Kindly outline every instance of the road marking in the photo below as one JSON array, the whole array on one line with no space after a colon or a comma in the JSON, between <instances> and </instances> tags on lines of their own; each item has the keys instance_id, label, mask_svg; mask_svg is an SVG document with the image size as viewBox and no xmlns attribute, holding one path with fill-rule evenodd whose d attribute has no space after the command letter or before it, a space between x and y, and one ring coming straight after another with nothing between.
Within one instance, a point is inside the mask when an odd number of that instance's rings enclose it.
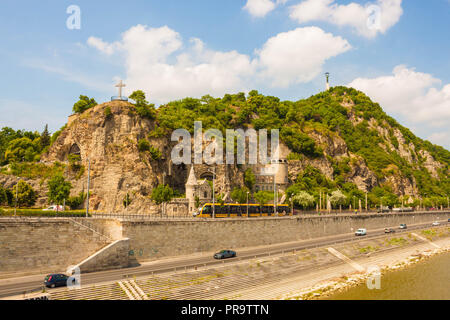
<instances>
[{"instance_id":1,"label":"road marking","mask_svg":"<svg viewBox=\"0 0 450 320\"><path fill-rule=\"evenodd\" d=\"M419 234L414 233L410 233L414 236L423 241L427 242L433 246L437 248L441 248L440 246L423 237L418 235Z\"/></svg>"},{"instance_id":2,"label":"road marking","mask_svg":"<svg viewBox=\"0 0 450 320\"><path fill-rule=\"evenodd\" d=\"M136 290L140 295L142 299L147 300L148 300L148 297L144 292L137 284L134 280L131 280L129 281L130 283Z\"/></svg>"},{"instance_id":3,"label":"road marking","mask_svg":"<svg viewBox=\"0 0 450 320\"><path fill-rule=\"evenodd\" d=\"M124 281L124 285L127 287L137 300L143 300L142 298L136 291L130 283L130 281Z\"/></svg>"},{"instance_id":4,"label":"road marking","mask_svg":"<svg viewBox=\"0 0 450 320\"><path fill-rule=\"evenodd\" d=\"M365 272L365 268L360 265L341 253L331 247L327 248L327 250L332 254L338 258L346 262L350 265L355 269L360 272Z\"/></svg>"},{"instance_id":5,"label":"road marking","mask_svg":"<svg viewBox=\"0 0 450 320\"><path fill-rule=\"evenodd\" d=\"M126 294L130 300L135 300L134 296L131 294L121 281L118 282L119 285Z\"/></svg>"}]
</instances>

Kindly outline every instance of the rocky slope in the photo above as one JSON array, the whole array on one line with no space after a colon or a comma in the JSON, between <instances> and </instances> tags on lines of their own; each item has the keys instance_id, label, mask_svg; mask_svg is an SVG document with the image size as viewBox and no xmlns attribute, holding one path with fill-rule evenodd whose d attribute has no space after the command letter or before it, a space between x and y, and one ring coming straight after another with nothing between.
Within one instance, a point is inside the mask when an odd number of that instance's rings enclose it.
<instances>
[{"instance_id":1,"label":"rocky slope","mask_svg":"<svg viewBox=\"0 0 450 320\"><path fill-rule=\"evenodd\" d=\"M195 106L184 106L181 101L158 108L156 119L151 120L138 115L133 105L127 102L107 102L86 111L82 114L71 116L68 124L48 152L42 156L41 162L49 164L59 161L67 164L66 177L70 179L74 187L71 193L76 194L87 189L87 177L90 159L91 190L92 194L90 206L93 210L105 212L122 212L124 199L128 191L132 199L129 212L157 213L157 206L149 199L152 189L163 182L170 185L182 195L189 168L185 165L173 165L170 160L170 154L175 143L170 141L172 126L177 126L179 121L187 121L186 130L196 117L204 117L199 108L214 105L216 109L212 114L216 121L224 115L231 115L225 122L229 127L258 127L258 122L271 112L265 104L277 103L274 115L285 121L281 126L291 126L311 139L315 145L316 155L306 153L296 157L289 157L289 183L295 183L299 175L308 167L317 168L327 179L355 184L359 190L369 191L376 186L389 186L396 195L409 195L416 198L422 195L432 180L443 190L449 187L449 166L448 151L419 139L385 115L376 104L369 103L366 97L352 89L342 87L295 103L280 103L276 98L253 95L244 101L226 97L205 102L192 99L187 101ZM243 185L243 174L245 167L229 165L218 167L216 187L219 193L227 193L234 187ZM155 150L159 150L161 156L154 156L150 151L139 152L138 144L141 139L146 139ZM70 154L81 156L78 170L71 170ZM40 205L45 199L46 185L36 181L32 185L39 185ZM10 183L12 178L3 177L0 183ZM239 118L246 118L243 124L236 124ZM293 155L297 155L297 150L288 150ZM313 111L307 113L305 105ZM185 112L192 112L192 116L186 116ZM226 107L218 109L218 103ZM288 147L293 143L286 140ZM284 105L289 111L282 111ZM204 172L209 168L205 165Z\"/></svg>"}]
</instances>

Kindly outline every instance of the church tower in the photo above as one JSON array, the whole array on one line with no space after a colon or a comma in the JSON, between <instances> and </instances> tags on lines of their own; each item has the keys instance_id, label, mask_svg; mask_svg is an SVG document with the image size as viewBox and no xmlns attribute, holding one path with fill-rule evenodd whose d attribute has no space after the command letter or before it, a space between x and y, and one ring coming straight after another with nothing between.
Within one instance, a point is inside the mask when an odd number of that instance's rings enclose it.
<instances>
[{"instance_id":1,"label":"church tower","mask_svg":"<svg viewBox=\"0 0 450 320\"><path fill-rule=\"evenodd\" d=\"M194 165L191 165L190 173L188 178L186 184L185 184L186 198L189 202L189 212L193 212L195 209L195 199L198 182L195 176L194 167Z\"/></svg>"}]
</instances>

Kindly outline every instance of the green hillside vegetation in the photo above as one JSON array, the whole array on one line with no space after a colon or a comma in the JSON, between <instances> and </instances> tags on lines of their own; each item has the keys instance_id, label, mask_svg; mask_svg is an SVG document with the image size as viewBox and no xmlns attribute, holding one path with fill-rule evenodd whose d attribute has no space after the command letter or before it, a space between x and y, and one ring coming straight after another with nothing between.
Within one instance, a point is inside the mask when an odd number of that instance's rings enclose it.
<instances>
[{"instance_id":1,"label":"green hillside vegetation","mask_svg":"<svg viewBox=\"0 0 450 320\"><path fill-rule=\"evenodd\" d=\"M188 98L171 102L159 108L156 116L157 130L150 133L150 137L164 136L179 128L183 128L192 133L194 121L202 121L204 130L215 128L221 130L224 135L227 128L281 129L280 138L292 150L289 160L297 160L305 157L314 158L325 156L323 152L325 146L318 145L308 134L314 132L331 137L338 135L345 140L350 152L362 157L370 169L382 180L388 175L397 174L410 179L415 178L422 196L433 196L442 199L434 203L446 203L446 196L450 194L450 180L448 174L450 162L450 152L440 146L434 145L417 137L391 117L386 114L378 104L373 102L363 93L352 88L342 87L335 87L330 90L296 102L284 101L272 96L264 96L252 90L247 97L242 93L216 98L205 96L200 99ZM339 162L328 156L333 166L334 176L332 181L326 179L317 170L314 174L305 172L292 187L298 190L308 190L318 194L320 188L329 191L342 188L351 199L354 195L360 198L364 195L352 184L345 181L346 174L350 171L349 158ZM411 143L415 146L415 150L426 150L438 161L445 165L439 172L439 179L434 179L424 167L422 158L418 153L412 152L415 162L411 164L396 152L390 152L388 145L399 146L399 142L393 134L393 129L398 129L405 138L405 149ZM373 203L398 204L398 199L392 192L390 185L378 186L377 192L372 191L369 197ZM387 129L390 134L389 143L375 129L370 128L369 121L375 122L376 126ZM362 121L355 126L351 120L352 114L357 119L361 117ZM304 179L305 174L313 175L309 179ZM350 107L343 107L344 102ZM386 152L382 145L386 146Z\"/></svg>"},{"instance_id":2,"label":"green hillside vegetation","mask_svg":"<svg viewBox=\"0 0 450 320\"><path fill-rule=\"evenodd\" d=\"M378 104L373 102L363 93L352 88L342 87L335 87L330 90L298 101L282 101L276 97L263 95L254 90L247 95L243 93L227 94L222 98L217 98L207 95L200 99L188 98L171 102L156 109L146 99L144 92L137 90L129 98L135 101L130 113L156 122L155 129L149 133L147 139L141 139L138 144L140 152L149 154L154 161L158 161L162 156L160 151L151 144L152 138L169 136L173 130L183 128L193 133L195 121L202 121L203 130L214 128L221 130L224 136L227 128L262 129L280 129L280 139L293 151L287 158L291 160L315 159L326 157L333 167L333 176L330 180L314 167L307 167L293 182L288 191L288 198L305 191L312 195L317 203L321 193L330 194L334 191L341 190L345 196L345 204L354 203L355 199L365 199L365 194L352 183L348 182L348 175L355 159L343 158L338 160L324 152L327 146L318 144L312 137L312 133L331 138L341 137L345 142L350 152L359 156L382 183L369 192L368 198L371 205L398 205L400 201L399 197L393 193L392 186L383 182L387 176L393 175L405 177L411 180L415 178L419 191L425 202L434 206L447 204L446 196L450 194L450 180L449 176L450 154L448 150L417 137L410 131L384 112ZM51 166L39 163L41 157L56 140L65 129L66 125L51 135L46 126L42 133L4 128L0 131L0 173L47 180L54 176L63 174L65 165L56 163ZM438 170L438 179L433 178L424 165L425 159L419 154L419 150L427 151L444 166ZM394 136L394 130L400 130L405 140L403 148L410 151L414 162L410 163L389 147L399 148L401 142ZM73 107L73 112L82 113L98 104L95 100L86 96L80 96L80 100ZM254 182L254 177L247 173L244 182L250 190ZM371 124L384 129L389 133L387 138L382 137ZM111 110L105 110L105 116L111 117ZM359 123L355 125L352 119L358 119Z\"/></svg>"}]
</instances>

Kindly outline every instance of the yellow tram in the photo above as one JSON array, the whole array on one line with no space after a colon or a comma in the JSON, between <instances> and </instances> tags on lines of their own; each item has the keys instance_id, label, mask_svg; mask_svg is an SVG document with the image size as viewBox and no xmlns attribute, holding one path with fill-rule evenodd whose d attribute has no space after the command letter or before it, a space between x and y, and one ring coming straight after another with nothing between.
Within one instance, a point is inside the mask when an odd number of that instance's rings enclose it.
<instances>
[{"instance_id":1,"label":"yellow tram","mask_svg":"<svg viewBox=\"0 0 450 320\"><path fill-rule=\"evenodd\" d=\"M214 207L215 215L216 218L226 218L249 217L258 217L281 216L292 216L293 214L288 204L281 204L277 205L276 214L274 209L275 209L273 204L268 204L261 206L257 204L226 204L222 205L216 203ZM194 217L205 218L213 218L213 203L207 203L196 212L194 213Z\"/></svg>"}]
</instances>

